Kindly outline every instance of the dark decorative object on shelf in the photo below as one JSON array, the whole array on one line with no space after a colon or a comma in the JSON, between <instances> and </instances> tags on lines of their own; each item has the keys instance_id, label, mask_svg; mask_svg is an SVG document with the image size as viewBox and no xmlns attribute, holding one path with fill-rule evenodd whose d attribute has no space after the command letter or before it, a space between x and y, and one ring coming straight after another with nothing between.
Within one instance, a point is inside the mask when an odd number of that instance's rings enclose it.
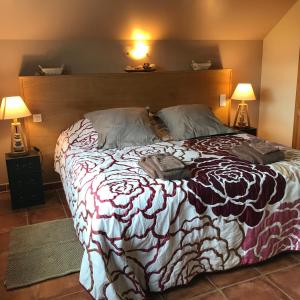
<instances>
[{"instance_id":1,"label":"dark decorative object on shelf","mask_svg":"<svg viewBox=\"0 0 300 300\"><path fill-rule=\"evenodd\" d=\"M43 186L41 170L41 161L39 152L35 151L29 151L28 155L21 157L12 157L6 154L6 161L11 197L11 203L13 209L28 207L34 205L43 204L44 202Z\"/></svg>"}]
</instances>

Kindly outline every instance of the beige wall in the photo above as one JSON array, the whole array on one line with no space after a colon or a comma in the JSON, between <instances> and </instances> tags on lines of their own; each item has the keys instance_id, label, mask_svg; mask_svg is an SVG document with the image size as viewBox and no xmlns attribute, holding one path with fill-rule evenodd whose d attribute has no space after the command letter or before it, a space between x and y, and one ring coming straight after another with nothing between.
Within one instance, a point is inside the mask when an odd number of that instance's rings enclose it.
<instances>
[{"instance_id":1,"label":"beige wall","mask_svg":"<svg viewBox=\"0 0 300 300\"><path fill-rule=\"evenodd\" d=\"M103 39L124 40L132 38L132 30L136 28L146 30L154 40L262 40L265 36L292 5L297 0L165 0L161 1L137 0L25 0L0 0L0 7L1 16L0 39L19 40L56 40Z\"/></svg>"},{"instance_id":2,"label":"beige wall","mask_svg":"<svg viewBox=\"0 0 300 300\"><path fill-rule=\"evenodd\" d=\"M259 118L259 135L265 138L290 146L292 145L292 141L296 93L300 40L300 1L298 1L273 29L264 40L263 49L262 82L261 80L261 100Z\"/></svg>"},{"instance_id":3,"label":"beige wall","mask_svg":"<svg viewBox=\"0 0 300 300\"><path fill-rule=\"evenodd\" d=\"M135 64L125 54L125 48L131 43L127 41L112 41L108 40L88 41L24 41L0 40L0 57L2 58L0 66L0 98L6 95L14 95L19 93L18 78L19 73L25 75L34 74L37 65L58 65L65 62L68 73L121 72L126 64ZM203 61L211 59L215 68L232 68L234 85L240 82L252 82L258 96L260 92L260 84L262 45L262 41L152 41L150 60L158 65L161 70L187 70L192 59ZM0 121L0 184L7 182L4 153L10 150L10 126L8 121ZM258 119L258 101L249 105L253 125L257 125Z\"/></svg>"}]
</instances>

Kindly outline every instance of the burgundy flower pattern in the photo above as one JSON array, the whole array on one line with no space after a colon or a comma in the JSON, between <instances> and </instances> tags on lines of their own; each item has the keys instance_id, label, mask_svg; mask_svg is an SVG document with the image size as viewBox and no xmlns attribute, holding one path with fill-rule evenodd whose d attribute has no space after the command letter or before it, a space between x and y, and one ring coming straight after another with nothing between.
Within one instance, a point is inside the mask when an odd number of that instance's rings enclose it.
<instances>
[{"instance_id":1,"label":"burgundy flower pattern","mask_svg":"<svg viewBox=\"0 0 300 300\"><path fill-rule=\"evenodd\" d=\"M189 189L188 198L191 204L194 205L199 214L204 214L209 205L215 215L227 217L231 215L236 216L241 222L253 227L257 225L262 219L267 204L273 204L281 200L285 192L285 180L282 175L267 166L254 165L240 160L234 157L227 156L220 158L198 158L193 165L193 177L188 184Z\"/></svg>"},{"instance_id":2,"label":"burgundy flower pattern","mask_svg":"<svg viewBox=\"0 0 300 300\"><path fill-rule=\"evenodd\" d=\"M295 228L299 203L295 200L300 199L300 184L287 185L286 177L271 166L258 166L239 160L228 152L232 145L241 143L246 137L242 135L222 136L191 140L183 142L163 142L146 146L105 150L97 149L97 133L88 120L80 120L60 135L57 144L55 158L55 168L62 180L77 234L84 248L80 277L80 281L95 299L144 299L147 291L163 291L171 287L186 284L195 276L203 272L211 272L230 269L241 264L245 264L264 259L282 251L297 249L299 234ZM150 178L136 163L144 155L166 152L172 154L185 162L192 171L193 177L188 180L163 181ZM278 238L270 239L266 250L261 244L266 240L265 227L277 227L271 221L273 217L277 220L278 229L272 231ZM284 232L279 232L280 223L285 227ZM278 207L281 212L274 216ZM291 242L280 243L284 239ZM292 239L294 233L298 238ZM288 222L291 217L294 221Z\"/></svg>"},{"instance_id":3,"label":"burgundy flower pattern","mask_svg":"<svg viewBox=\"0 0 300 300\"><path fill-rule=\"evenodd\" d=\"M204 138L188 140L184 142L184 145L189 148L194 149L201 152L203 156L208 155L215 155L213 154L220 156L224 155L227 156L228 154L228 150L230 150L233 146L241 144L241 143L246 140L242 137L238 135L230 135L226 136L216 136Z\"/></svg>"},{"instance_id":4,"label":"burgundy flower pattern","mask_svg":"<svg viewBox=\"0 0 300 300\"><path fill-rule=\"evenodd\" d=\"M181 228L176 233L181 242L174 248L165 265L160 269L159 284L160 290L164 290L175 285L177 286L187 284L198 274L203 273L226 270L230 266L239 264L241 260L239 253L239 249L244 238L242 228L237 220L225 220L221 228L217 219L212 219L206 215L202 217L197 217L193 219L194 226L190 230L185 221ZM233 230L236 234L235 238L229 236L225 234L226 230ZM199 238L194 238L196 234Z\"/></svg>"},{"instance_id":5,"label":"burgundy flower pattern","mask_svg":"<svg viewBox=\"0 0 300 300\"><path fill-rule=\"evenodd\" d=\"M242 247L245 252L245 254L242 259L243 264L251 264L263 261L284 251L296 250L300 252L300 199L296 201L288 203L282 203L275 211L267 211L266 215L263 221L257 226L248 230Z\"/></svg>"}]
</instances>

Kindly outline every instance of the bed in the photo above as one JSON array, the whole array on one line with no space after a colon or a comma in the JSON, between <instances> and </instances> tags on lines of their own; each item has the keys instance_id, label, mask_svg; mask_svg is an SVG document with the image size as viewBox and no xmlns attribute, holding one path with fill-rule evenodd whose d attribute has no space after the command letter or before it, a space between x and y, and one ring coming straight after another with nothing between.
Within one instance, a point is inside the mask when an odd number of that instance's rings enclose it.
<instances>
[{"instance_id":1,"label":"bed","mask_svg":"<svg viewBox=\"0 0 300 300\"><path fill-rule=\"evenodd\" d=\"M85 249L79 280L95 299L143 299L147 292L163 291L174 286L185 285L197 274L225 270L241 265L257 263L284 251L299 251L300 207L300 152L285 147L285 160L268 166L255 165L239 160L227 151L230 147L253 137L245 134L218 136L174 142L159 142L147 146L131 147L120 150L100 150L96 148L98 136L90 122L81 117L86 113L94 110L118 107L149 106L156 111L173 105L199 103L207 105L224 124L230 124L230 100L224 108L220 106L219 97L224 94L229 98L232 90L232 69L195 72L153 72L145 74L94 74L59 76L38 76L20 77L21 94L33 113L42 113L43 123L34 123L28 118L25 123L30 145L37 146L43 153L43 174L45 182L52 182L61 179L72 214L77 234ZM183 160L194 173L191 180L171 181L153 180L138 167L137 162L142 155L167 152Z\"/></svg>"},{"instance_id":2,"label":"bed","mask_svg":"<svg viewBox=\"0 0 300 300\"><path fill-rule=\"evenodd\" d=\"M97 148L98 135L89 120L81 119L61 134L57 142L55 154L55 169L60 175L73 218L77 234L85 249L80 274L80 281L95 299L144 299L147 292L159 292L175 286L188 284L192 278L201 273L227 270L237 266L258 263L285 251L300 251L300 151L282 147L285 154L285 160L271 165L256 165L240 160L228 151L232 146L254 137L246 134L239 134L199 138L176 142L160 142L146 146L127 147L121 150L112 149L102 150ZM151 178L137 165L140 156L166 152L172 154L186 163L192 171L192 178L188 180L165 181Z\"/></svg>"}]
</instances>

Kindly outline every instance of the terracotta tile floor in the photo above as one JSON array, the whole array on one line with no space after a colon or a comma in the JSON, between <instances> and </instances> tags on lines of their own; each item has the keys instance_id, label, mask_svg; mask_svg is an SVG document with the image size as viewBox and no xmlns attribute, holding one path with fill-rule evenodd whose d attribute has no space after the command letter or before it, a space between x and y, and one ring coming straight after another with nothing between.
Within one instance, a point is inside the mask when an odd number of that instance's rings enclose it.
<instances>
[{"instance_id":1,"label":"terracotta tile floor","mask_svg":"<svg viewBox=\"0 0 300 300\"><path fill-rule=\"evenodd\" d=\"M201 275L194 279L188 287L174 288L162 294L152 294L147 297L151 300L171 300L176 299L185 300L191 300L204 299L208 300L231 299L245 300L252 299L258 300L289 299L300 299L300 253L285 253L265 263L249 267L240 268L222 273ZM5 192L0 193L0 297L1 300L11 299L22 300L52 299L71 300L92 299L89 295L78 282L78 273L47 281L25 288L8 291L7 292L3 284L7 263L9 232L12 227L69 217L70 213L65 198L63 189L46 191L46 202L44 205L25 209L12 211L10 207L10 198L9 193Z\"/></svg>"}]
</instances>

